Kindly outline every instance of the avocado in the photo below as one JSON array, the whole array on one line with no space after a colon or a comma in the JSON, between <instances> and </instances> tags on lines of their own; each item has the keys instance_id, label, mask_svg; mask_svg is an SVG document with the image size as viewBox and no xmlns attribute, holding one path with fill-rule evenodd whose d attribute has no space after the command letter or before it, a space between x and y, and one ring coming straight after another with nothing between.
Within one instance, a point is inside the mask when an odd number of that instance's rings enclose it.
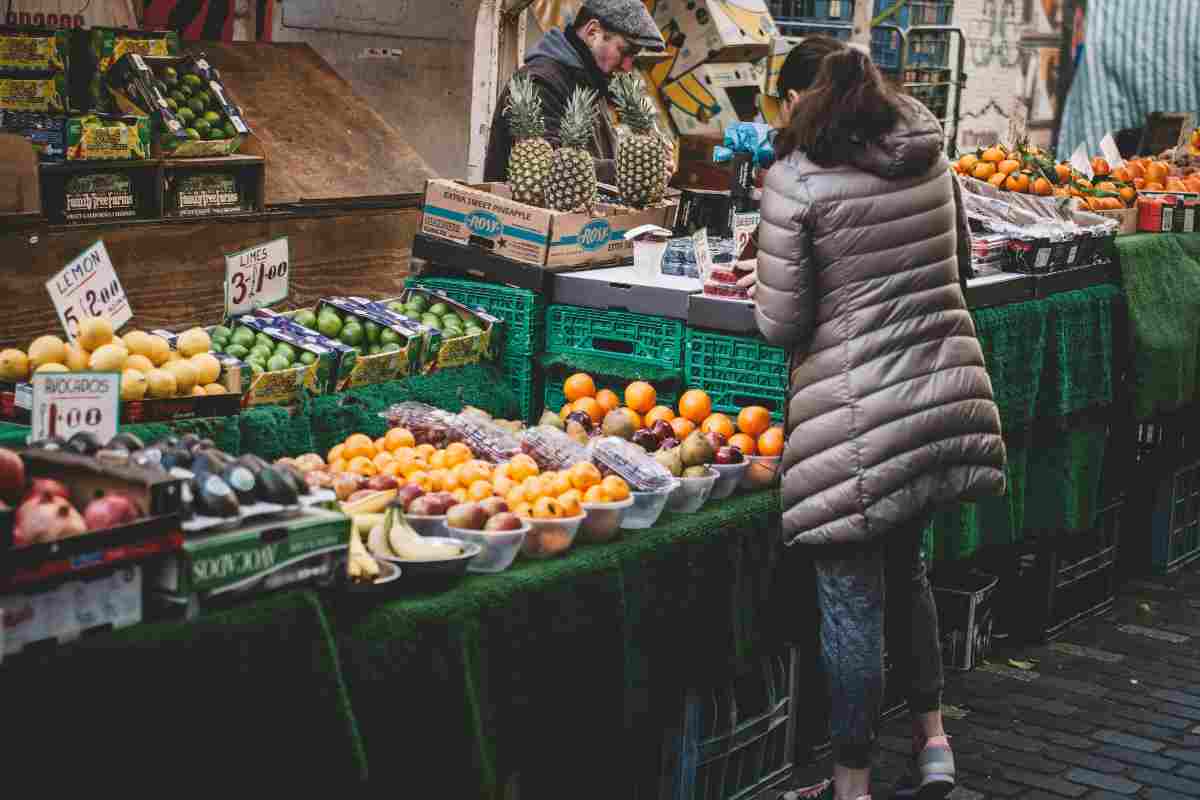
<instances>
[{"instance_id":1,"label":"avocado","mask_svg":"<svg viewBox=\"0 0 1200 800\"><path fill-rule=\"evenodd\" d=\"M267 467L259 472L257 476L258 487L257 494L260 500L287 506L298 504L298 494L293 486L273 467Z\"/></svg>"},{"instance_id":2,"label":"avocado","mask_svg":"<svg viewBox=\"0 0 1200 800\"><path fill-rule=\"evenodd\" d=\"M239 464L247 468L256 475L264 469L271 465L260 457L252 453L243 453L237 460Z\"/></svg>"},{"instance_id":3,"label":"avocado","mask_svg":"<svg viewBox=\"0 0 1200 800\"><path fill-rule=\"evenodd\" d=\"M253 504L255 500L256 478L250 470L239 464L235 463L224 470L221 477L234 491L239 502L246 505Z\"/></svg>"},{"instance_id":4,"label":"avocado","mask_svg":"<svg viewBox=\"0 0 1200 800\"><path fill-rule=\"evenodd\" d=\"M227 465L223 463L214 455L213 451L200 451L193 454L193 459L190 470L198 475L220 475L225 469Z\"/></svg>"},{"instance_id":5,"label":"avocado","mask_svg":"<svg viewBox=\"0 0 1200 800\"><path fill-rule=\"evenodd\" d=\"M300 470L288 464L278 464L273 467L292 487L298 496L303 496L309 494L311 488L308 484Z\"/></svg>"},{"instance_id":6,"label":"avocado","mask_svg":"<svg viewBox=\"0 0 1200 800\"><path fill-rule=\"evenodd\" d=\"M90 456L102 449L102 444L96 435L88 431L79 431L68 439L66 445L67 450L81 455Z\"/></svg>"},{"instance_id":7,"label":"avocado","mask_svg":"<svg viewBox=\"0 0 1200 800\"><path fill-rule=\"evenodd\" d=\"M222 478L214 474L198 474L192 482L192 490L195 508L206 515L218 517L237 517L240 512L240 506L233 490Z\"/></svg>"},{"instance_id":8,"label":"avocado","mask_svg":"<svg viewBox=\"0 0 1200 800\"><path fill-rule=\"evenodd\" d=\"M112 449L121 449L130 452L134 452L144 449L145 445L141 439L132 433L119 433L108 442L107 448Z\"/></svg>"},{"instance_id":9,"label":"avocado","mask_svg":"<svg viewBox=\"0 0 1200 800\"><path fill-rule=\"evenodd\" d=\"M186 469L190 468L193 463L193 456L191 452L180 447L162 449L160 462L163 467L169 470L177 467Z\"/></svg>"},{"instance_id":10,"label":"avocado","mask_svg":"<svg viewBox=\"0 0 1200 800\"><path fill-rule=\"evenodd\" d=\"M190 450L194 450L200 439L200 437L193 433L186 433L179 438L178 445Z\"/></svg>"}]
</instances>

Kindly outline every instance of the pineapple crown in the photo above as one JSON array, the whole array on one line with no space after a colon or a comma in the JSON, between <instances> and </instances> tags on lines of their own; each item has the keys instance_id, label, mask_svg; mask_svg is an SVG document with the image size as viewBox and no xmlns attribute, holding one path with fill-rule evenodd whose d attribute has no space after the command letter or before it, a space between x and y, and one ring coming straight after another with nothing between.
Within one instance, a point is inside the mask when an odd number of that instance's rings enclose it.
<instances>
[{"instance_id":1,"label":"pineapple crown","mask_svg":"<svg viewBox=\"0 0 1200 800\"><path fill-rule=\"evenodd\" d=\"M596 106L597 94L594 90L578 85L569 98L563 114L560 126L560 141L563 148L588 149L594 135L594 127L597 110Z\"/></svg>"},{"instance_id":2,"label":"pineapple crown","mask_svg":"<svg viewBox=\"0 0 1200 800\"><path fill-rule=\"evenodd\" d=\"M632 73L623 73L615 76L611 83L611 91L622 120L634 134L648 134L654 129L656 113L653 104L647 96L645 87L640 77Z\"/></svg>"},{"instance_id":3,"label":"pineapple crown","mask_svg":"<svg viewBox=\"0 0 1200 800\"><path fill-rule=\"evenodd\" d=\"M514 137L518 140L542 137L545 131L541 97L530 76L518 73L510 80L508 102L504 111Z\"/></svg>"}]
</instances>

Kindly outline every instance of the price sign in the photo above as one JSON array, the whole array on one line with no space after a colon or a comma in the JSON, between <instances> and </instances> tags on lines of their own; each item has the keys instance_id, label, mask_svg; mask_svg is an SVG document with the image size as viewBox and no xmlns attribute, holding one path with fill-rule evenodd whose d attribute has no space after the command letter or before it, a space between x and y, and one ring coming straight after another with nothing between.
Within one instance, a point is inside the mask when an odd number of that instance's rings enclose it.
<instances>
[{"instance_id":1,"label":"price sign","mask_svg":"<svg viewBox=\"0 0 1200 800\"><path fill-rule=\"evenodd\" d=\"M1007 142L1014 146L1025 140L1028 134L1028 114L1029 108L1025 99L1018 95L1012 101L1008 118Z\"/></svg>"},{"instance_id":2,"label":"price sign","mask_svg":"<svg viewBox=\"0 0 1200 800\"><path fill-rule=\"evenodd\" d=\"M74 342L78 337L80 321L87 317L106 317L116 331L132 318L132 310L102 240L99 240L71 262L47 282L46 286L67 335Z\"/></svg>"},{"instance_id":3,"label":"price sign","mask_svg":"<svg viewBox=\"0 0 1200 800\"><path fill-rule=\"evenodd\" d=\"M287 236L226 256L225 310L227 316L240 314L281 301L288 296L289 249Z\"/></svg>"},{"instance_id":4,"label":"price sign","mask_svg":"<svg viewBox=\"0 0 1200 800\"><path fill-rule=\"evenodd\" d=\"M1113 170L1124 165L1125 163L1121 156L1113 135L1108 132L1100 142L1100 149L1103 156Z\"/></svg>"},{"instance_id":5,"label":"price sign","mask_svg":"<svg viewBox=\"0 0 1200 800\"><path fill-rule=\"evenodd\" d=\"M705 281L713 266L712 257L708 243L707 228L701 228L692 235L692 242L695 255L695 259L699 272L700 278Z\"/></svg>"},{"instance_id":6,"label":"price sign","mask_svg":"<svg viewBox=\"0 0 1200 800\"><path fill-rule=\"evenodd\" d=\"M1079 146L1071 156L1069 162L1072 167L1090 180L1093 176L1091 165L1088 158L1087 143L1083 142Z\"/></svg>"},{"instance_id":7,"label":"price sign","mask_svg":"<svg viewBox=\"0 0 1200 800\"><path fill-rule=\"evenodd\" d=\"M734 214L735 258L741 260L761 220L760 212L742 212Z\"/></svg>"},{"instance_id":8,"label":"price sign","mask_svg":"<svg viewBox=\"0 0 1200 800\"><path fill-rule=\"evenodd\" d=\"M119 415L120 375L116 373L81 373L40 373L32 376L33 403L31 425L31 440L35 441L56 436L65 439L80 431L90 431L101 441L106 442L117 434Z\"/></svg>"}]
</instances>

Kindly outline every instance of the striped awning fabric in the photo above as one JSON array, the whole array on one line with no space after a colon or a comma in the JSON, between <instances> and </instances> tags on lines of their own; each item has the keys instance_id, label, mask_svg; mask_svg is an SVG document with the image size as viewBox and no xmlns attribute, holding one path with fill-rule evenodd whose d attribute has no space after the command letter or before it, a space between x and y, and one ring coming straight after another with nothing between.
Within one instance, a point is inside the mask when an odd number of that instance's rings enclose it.
<instances>
[{"instance_id":1,"label":"striped awning fabric","mask_svg":"<svg viewBox=\"0 0 1200 800\"><path fill-rule=\"evenodd\" d=\"M1084 141L1090 154L1099 154L1099 142L1106 133L1142 126L1150 112L1200 112L1200 0L1104 0L1088 3L1083 54L1065 104L1058 146L1058 156L1065 159Z\"/></svg>"}]
</instances>

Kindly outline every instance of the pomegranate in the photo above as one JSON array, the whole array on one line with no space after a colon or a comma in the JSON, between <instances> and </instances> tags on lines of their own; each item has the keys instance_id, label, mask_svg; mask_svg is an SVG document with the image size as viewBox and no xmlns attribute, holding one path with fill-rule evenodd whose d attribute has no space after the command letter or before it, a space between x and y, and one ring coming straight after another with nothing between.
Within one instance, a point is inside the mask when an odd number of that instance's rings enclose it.
<instances>
[{"instance_id":1,"label":"pomegranate","mask_svg":"<svg viewBox=\"0 0 1200 800\"><path fill-rule=\"evenodd\" d=\"M58 480L47 478L34 478L27 497L43 494L62 498L65 500L70 500L70 494L67 488Z\"/></svg>"},{"instance_id":2,"label":"pomegranate","mask_svg":"<svg viewBox=\"0 0 1200 800\"><path fill-rule=\"evenodd\" d=\"M44 544L82 534L87 530L86 524L75 508L64 498L47 494L36 494L30 496L17 510L14 528L14 547L24 547L36 544Z\"/></svg>"},{"instance_id":3,"label":"pomegranate","mask_svg":"<svg viewBox=\"0 0 1200 800\"><path fill-rule=\"evenodd\" d=\"M83 517L88 530L93 531L108 529L133 522L140 516L137 506L130 498L122 494L108 494L91 501L85 510Z\"/></svg>"},{"instance_id":4,"label":"pomegranate","mask_svg":"<svg viewBox=\"0 0 1200 800\"><path fill-rule=\"evenodd\" d=\"M0 448L0 497L14 503L20 500L25 484L25 477L24 464L20 457L13 451L5 448Z\"/></svg>"}]
</instances>

